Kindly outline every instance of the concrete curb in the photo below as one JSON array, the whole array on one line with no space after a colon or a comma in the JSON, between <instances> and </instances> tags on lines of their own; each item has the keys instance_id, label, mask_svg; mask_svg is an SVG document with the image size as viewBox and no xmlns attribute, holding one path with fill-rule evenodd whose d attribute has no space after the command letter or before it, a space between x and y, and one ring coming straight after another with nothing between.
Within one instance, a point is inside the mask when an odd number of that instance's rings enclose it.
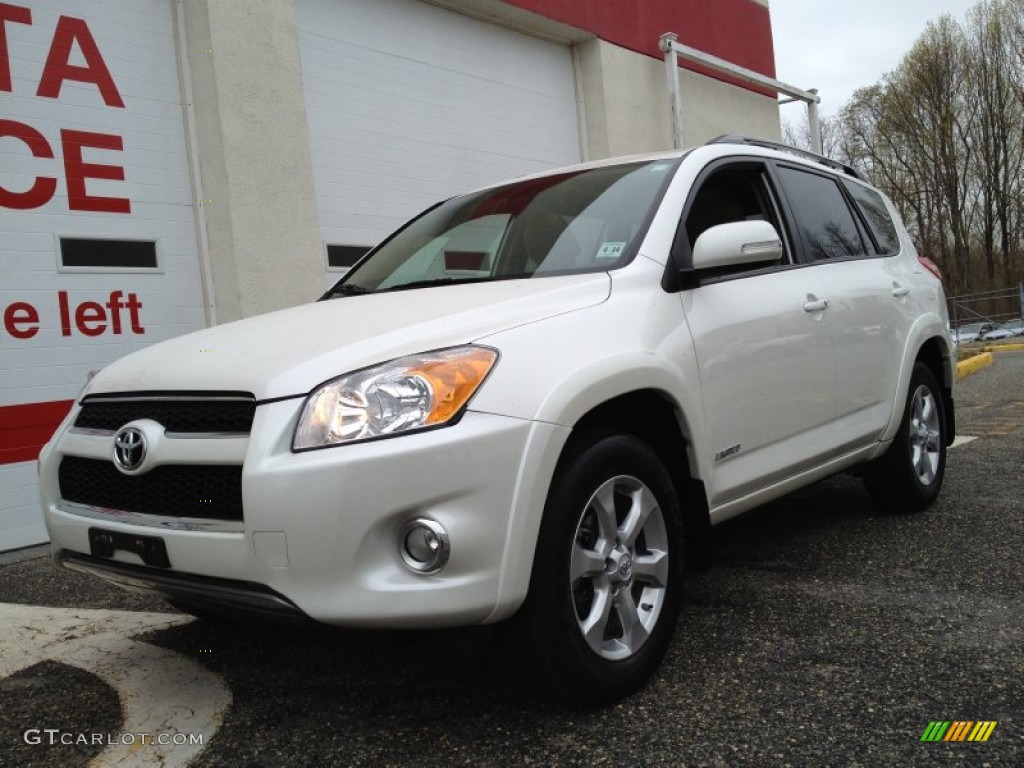
<instances>
[{"instance_id":1,"label":"concrete curb","mask_svg":"<svg viewBox=\"0 0 1024 768\"><path fill-rule=\"evenodd\" d=\"M1009 344L995 345L989 345L980 348L979 352L994 352L1017 351L1024 350L1024 343L1007 343Z\"/></svg>"},{"instance_id":2,"label":"concrete curb","mask_svg":"<svg viewBox=\"0 0 1024 768\"><path fill-rule=\"evenodd\" d=\"M19 562L27 560L51 555L50 544L35 545L4 552L0 552L0 566Z\"/></svg>"},{"instance_id":3,"label":"concrete curb","mask_svg":"<svg viewBox=\"0 0 1024 768\"><path fill-rule=\"evenodd\" d=\"M960 380L975 372L991 365L994 363L994 358L991 352L985 352L966 359L957 363L956 370L956 379Z\"/></svg>"}]
</instances>

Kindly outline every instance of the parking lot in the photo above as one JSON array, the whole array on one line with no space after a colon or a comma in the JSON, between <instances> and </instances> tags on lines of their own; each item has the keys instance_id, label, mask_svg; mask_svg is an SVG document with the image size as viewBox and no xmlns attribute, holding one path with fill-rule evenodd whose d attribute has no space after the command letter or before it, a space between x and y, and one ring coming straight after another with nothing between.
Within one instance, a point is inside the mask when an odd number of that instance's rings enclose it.
<instances>
[{"instance_id":1,"label":"parking lot","mask_svg":"<svg viewBox=\"0 0 1024 768\"><path fill-rule=\"evenodd\" d=\"M109 764L214 766L387 765L903 766L954 763L975 766L1024 765L1024 501L1024 351L998 353L996 363L958 384L958 434L966 438L950 451L944 491L935 507L917 515L888 516L876 514L856 477L835 477L717 528L715 568L689 575L684 615L667 659L649 687L615 706L588 713L555 708L525 687L488 629L426 633L361 634L215 626L177 616L160 600L125 593L69 571L54 571L42 550L7 559L0 567L0 677L0 764L13 766ZM996 721L986 742L922 742L921 736L932 721ZM203 734L204 748L126 744L124 733Z\"/></svg>"}]
</instances>

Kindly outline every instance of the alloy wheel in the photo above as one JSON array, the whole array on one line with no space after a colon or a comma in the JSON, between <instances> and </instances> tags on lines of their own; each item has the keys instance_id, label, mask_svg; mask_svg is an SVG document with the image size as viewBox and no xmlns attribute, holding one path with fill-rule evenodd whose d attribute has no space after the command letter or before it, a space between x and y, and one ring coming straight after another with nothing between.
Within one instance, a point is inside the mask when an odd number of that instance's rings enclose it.
<instances>
[{"instance_id":1,"label":"alloy wheel","mask_svg":"<svg viewBox=\"0 0 1024 768\"><path fill-rule=\"evenodd\" d=\"M935 479L940 459L940 419L937 402L931 390L926 385L919 385L914 393L911 404L911 413L908 425L911 460L917 478L923 486L930 486Z\"/></svg>"},{"instance_id":2,"label":"alloy wheel","mask_svg":"<svg viewBox=\"0 0 1024 768\"><path fill-rule=\"evenodd\" d=\"M620 660L631 657L642 648L656 625L664 603L669 576L669 542L663 512L653 492L638 478L622 475L607 480L592 494L579 519L572 547L570 566L570 582L578 627L588 647L603 659Z\"/></svg>"}]
</instances>

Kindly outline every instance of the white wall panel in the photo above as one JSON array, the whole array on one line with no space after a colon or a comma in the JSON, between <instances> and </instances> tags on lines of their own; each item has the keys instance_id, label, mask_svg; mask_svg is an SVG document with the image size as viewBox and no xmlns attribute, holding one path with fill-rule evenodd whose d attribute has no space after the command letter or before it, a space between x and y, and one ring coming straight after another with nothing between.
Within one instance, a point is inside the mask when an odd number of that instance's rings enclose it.
<instances>
[{"instance_id":1,"label":"white wall panel","mask_svg":"<svg viewBox=\"0 0 1024 768\"><path fill-rule=\"evenodd\" d=\"M0 189L24 193L39 175L58 179L55 194L47 202L27 210L0 206L0 323L4 308L17 301L31 304L39 314L39 330L32 338L15 338L0 324L0 420L14 421L13 411L2 408L73 399L88 372L148 344L205 326L198 262L193 203L188 169L170 0L9 0L12 5L30 10L32 24L6 23L6 36L12 90L0 92L0 118L24 124L42 135L52 151L53 159L36 157L19 137L0 137ZM96 84L65 79L56 98L38 95L40 80L60 17L83 20L125 106L109 106ZM144 273L113 269L89 273L58 269L57 236L156 240L160 269ZM124 180L86 178L86 194L129 199L130 213L73 210L70 205L61 140L61 130L98 133L120 138L122 150L83 148L83 161L123 168ZM36 494L34 461L6 463L0 450L0 551L45 540ZM115 335L109 322L105 333L89 337L73 329L69 336L61 332L59 296L64 291L72 305L86 300L103 304L115 290L135 295L142 305L139 316L144 333L133 333L122 312L122 332ZM71 66L87 66L87 59L76 41L68 61ZM0 449L14 444L9 424L0 423Z\"/></svg>"},{"instance_id":2,"label":"white wall panel","mask_svg":"<svg viewBox=\"0 0 1024 768\"><path fill-rule=\"evenodd\" d=\"M535 38L414 0L297 0L297 19L318 206L323 237L328 243L366 245L377 242L414 214L447 196L508 178L581 161L573 67L568 47Z\"/></svg>"},{"instance_id":3,"label":"white wall panel","mask_svg":"<svg viewBox=\"0 0 1024 768\"><path fill-rule=\"evenodd\" d=\"M45 540L45 534L40 531L41 524L39 506L39 498L36 480L36 470L34 462L0 466L0 510L3 510L1 519L4 527L0 533L0 540L3 544L2 549L14 549L40 543Z\"/></svg>"}]
</instances>

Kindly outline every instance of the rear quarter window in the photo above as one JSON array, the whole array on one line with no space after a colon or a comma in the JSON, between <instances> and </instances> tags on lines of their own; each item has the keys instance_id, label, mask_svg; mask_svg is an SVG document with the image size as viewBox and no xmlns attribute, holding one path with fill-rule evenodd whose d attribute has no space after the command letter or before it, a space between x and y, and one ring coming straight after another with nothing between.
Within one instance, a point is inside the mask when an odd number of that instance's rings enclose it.
<instances>
[{"instance_id":1,"label":"rear quarter window","mask_svg":"<svg viewBox=\"0 0 1024 768\"><path fill-rule=\"evenodd\" d=\"M836 181L830 177L778 165L777 173L797 226L807 259L813 261L866 255L866 250L853 215Z\"/></svg>"},{"instance_id":2,"label":"rear quarter window","mask_svg":"<svg viewBox=\"0 0 1024 768\"><path fill-rule=\"evenodd\" d=\"M899 252L900 246L897 230L881 195L869 188L853 182L844 180L843 184L855 202L861 214L877 245L879 254L884 256L893 255Z\"/></svg>"}]
</instances>

